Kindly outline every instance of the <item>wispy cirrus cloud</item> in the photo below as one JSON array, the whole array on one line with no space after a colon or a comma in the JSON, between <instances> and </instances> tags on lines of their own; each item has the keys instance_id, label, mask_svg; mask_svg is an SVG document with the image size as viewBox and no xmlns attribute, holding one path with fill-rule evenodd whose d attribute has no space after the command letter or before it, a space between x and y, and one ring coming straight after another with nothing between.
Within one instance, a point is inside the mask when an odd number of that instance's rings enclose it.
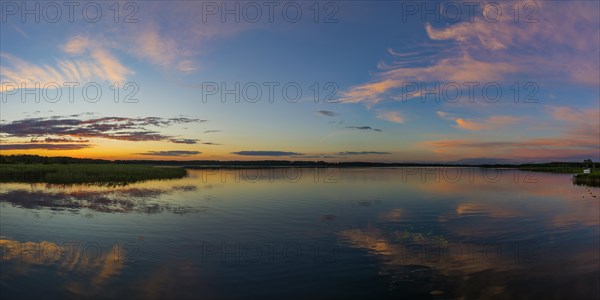
<instances>
[{"instance_id":1,"label":"wispy cirrus cloud","mask_svg":"<svg viewBox=\"0 0 600 300\"><path fill-rule=\"evenodd\" d=\"M440 59L433 65L417 67L391 66L380 66L381 72L376 75L377 77L376 81L355 86L344 92L341 102L348 103L364 103L370 106L378 103L386 99L394 100L406 98L405 94L408 84L423 82L478 82L485 79L490 82L501 80L506 75L520 71L520 67L504 62L490 62L480 61L466 53L461 56ZM407 95L410 96L416 96L420 94Z\"/></svg>"},{"instance_id":2,"label":"wispy cirrus cloud","mask_svg":"<svg viewBox=\"0 0 600 300\"><path fill-rule=\"evenodd\" d=\"M4 84L0 85L0 92L6 92L16 87L8 84L17 84L19 89L23 83L28 88L43 87L49 84L55 83L61 86L67 82L84 83L96 81L102 81L110 83L118 82L122 83L134 72L126 66L102 44L90 38L82 36L75 36L59 47L65 52L65 57L56 60L54 65L31 63L9 53L0 52L0 61L3 67L0 81Z\"/></svg>"},{"instance_id":3,"label":"wispy cirrus cloud","mask_svg":"<svg viewBox=\"0 0 600 300\"><path fill-rule=\"evenodd\" d=\"M377 64L379 71L374 74L372 81L354 86L344 92L341 101L347 103L364 103L371 106L385 100L393 100L401 98L403 85L412 82L495 82L509 80L511 75L523 74L543 80L552 80L567 81L579 84L596 86L600 83L598 45L600 41L600 21L597 14L597 4L583 1L571 2L526 1L497 3L505 13L510 11L514 5L524 6L534 4L542 13L536 14L531 22L523 22L528 16L521 16L518 23L511 17L504 16L494 23L484 19L485 12L476 15L473 21L465 21L440 27L436 27L428 23L423 25L429 39L422 42L418 51L388 49L389 61ZM479 7L492 9L481 1ZM563 11L570 11L567 16Z\"/></svg>"},{"instance_id":4,"label":"wispy cirrus cloud","mask_svg":"<svg viewBox=\"0 0 600 300\"><path fill-rule=\"evenodd\" d=\"M538 1L525 1L518 4L534 3L544 13L537 15L539 22L531 23L514 22L511 18L505 18L500 22L494 23L488 22L461 23L449 27L438 29L430 25L425 26L430 39L456 42L456 48L477 57L482 61L510 61L513 67L518 67L521 72L532 75L541 79L563 80L588 85L596 85L600 83L600 76L596 71L600 64L600 59L597 58L597 45L600 41L599 20L592 4L583 2L562 3ZM504 11L508 11L512 3L505 2L500 4ZM571 13L567 16L563 15L566 8ZM479 80L487 80L486 76Z\"/></svg>"},{"instance_id":5,"label":"wispy cirrus cloud","mask_svg":"<svg viewBox=\"0 0 600 300\"><path fill-rule=\"evenodd\" d=\"M173 3L173 5L157 7L151 4L138 4L144 7L143 13L147 20L142 24L129 23L128 26L112 27L110 37L103 31L86 30L70 37L62 44L57 46L66 54L53 64L49 63L39 64L26 61L10 53L0 53L0 62L3 68L0 82L25 83L28 88L33 88L37 84L43 86L49 83L81 82L105 81L109 83L126 81L129 76L135 73L130 67L124 65L118 57L124 55L136 58L167 70L189 73L199 69L198 55L201 49L201 45L213 38L226 36L245 30L245 26L231 26L224 24L202 23L192 11L196 12L201 8L199 3ZM161 17L168 14L185 15L189 18L178 18L180 22L158 22ZM0 87L0 92L11 90L15 87L3 83Z\"/></svg>"},{"instance_id":6,"label":"wispy cirrus cloud","mask_svg":"<svg viewBox=\"0 0 600 300\"><path fill-rule=\"evenodd\" d=\"M363 102L372 104L376 104L382 100L384 94L392 89L400 87L403 83L397 80L389 79L382 78L381 80L375 82L362 84L354 87L343 93L343 97L341 102L348 103L358 103Z\"/></svg>"},{"instance_id":7,"label":"wispy cirrus cloud","mask_svg":"<svg viewBox=\"0 0 600 300\"><path fill-rule=\"evenodd\" d=\"M117 29L121 34L122 40L120 47L129 54L166 70L173 70L185 73L190 73L201 69L201 62L198 55L209 46L214 39L231 36L248 29L243 23L229 22L207 22L198 17L198 12L204 10L204 3L189 1L187 2L174 2L167 6L162 5L158 6L153 3L146 3L140 4L140 10L145 17L144 22L138 26L122 26ZM136 47L131 47L132 42Z\"/></svg>"},{"instance_id":8,"label":"wispy cirrus cloud","mask_svg":"<svg viewBox=\"0 0 600 300\"><path fill-rule=\"evenodd\" d=\"M133 72L121 64L121 62L112 54L106 49L106 45L110 45L111 43L102 42L86 36L75 36L67 41L66 44L62 46L63 51L68 54L86 57L91 57L97 64L102 75L103 73L105 78L101 77L99 78L115 82L125 82L126 76L133 73Z\"/></svg>"},{"instance_id":9,"label":"wispy cirrus cloud","mask_svg":"<svg viewBox=\"0 0 600 300\"><path fill-rule=\"evenodd\" d=\"M229 37L252 28L254 24L243 22L212 22L205 21L198 17L198 12L204 10L204 3L192 1L172 2L168 6L162 5L157 5L151 2L143 3L137 3L140 8L139 18L145 21L134 24L130 23L125 26L119 26L112 29L117 33L105 40L116 41L110 46L151 65L160 67L162 70L179 72L187 74L200 70L202 66L200 55L213 44L213 40Z\"/></svg>"},{"instance_id":10,"label":"wispy cirrus cloud","mask_svg":"<svg viewBox=\"0 0 600 300\"><path fill-rule=\"evenodd\" d=\"M155 65L165 68L172 69L187 73L195 71L199 68L197 64L191 57L192 51L184 49L182 44L172 37L165 35L161 35L158 26L153 25L144 29L137 35L133 39L138 47L133 48L129 48L131 53L148 61Z\"/></svg>"}]
</instances>

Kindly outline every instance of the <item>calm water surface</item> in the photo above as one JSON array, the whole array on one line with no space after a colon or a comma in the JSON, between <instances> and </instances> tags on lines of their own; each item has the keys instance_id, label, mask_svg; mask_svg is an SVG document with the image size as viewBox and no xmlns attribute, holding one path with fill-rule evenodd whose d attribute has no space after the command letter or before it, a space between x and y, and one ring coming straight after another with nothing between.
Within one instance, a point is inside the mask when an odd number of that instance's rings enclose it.
<instances>
[{"instance_id":1,"label":"calm water surface","mask_svg":"<svg viewBox=\"0 0 600 300\"><path fill-rule=\"evenodd\" d=\"M383 169L321 169L190 170L188 177L177 180L144 182L121 187L71 186L49 186L42 184L2 183L0 193L0 295L1 299L51 297L63 299L74 298L177 298L223 299L242 298L280 299L289 298L452 299L598 299L600 279L600 189L572 185L570 175L458 168L387 168Z\"/></svg>"}]
</instances>

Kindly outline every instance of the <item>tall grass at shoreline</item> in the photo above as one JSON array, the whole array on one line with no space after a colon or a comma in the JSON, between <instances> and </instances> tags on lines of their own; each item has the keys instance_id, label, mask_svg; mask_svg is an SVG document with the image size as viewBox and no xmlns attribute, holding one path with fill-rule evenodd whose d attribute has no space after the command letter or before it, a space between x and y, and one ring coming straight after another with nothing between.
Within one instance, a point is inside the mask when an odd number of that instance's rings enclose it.
<instances>
[{"instance_id":1,"label":"tall grass at shoreline","mask_svg":"<svg viewBox=\"0 0 600 300\"><path fill-rule=\"evenodd\" d=\"M147 180L160 179L171 179L184 177L187 173L185 169L176 167L172 168L162 167L156 167L148 165L108 164L0 164L0 182L16 182L39 183L62 184L74 184L83 183L90 184L113 185L124 184Z\"/></svg>"},{"instance_id":2,"label":"tall grass at shoreline","mask_svg":"<svg viewBox=\"0 0 600 300\"><path fill-rule=\"evenodd\" d=\"M558 173L567 173L574 174L572 179L574 184L579 185L591 186L598 187L600 186L600 168L595 168L591 169L591 174L583 174L583 168L579 167L567 166L543 166L534 166L520 167L517 169L521 170L537 172Z\"/></svg>"}]
</instances>

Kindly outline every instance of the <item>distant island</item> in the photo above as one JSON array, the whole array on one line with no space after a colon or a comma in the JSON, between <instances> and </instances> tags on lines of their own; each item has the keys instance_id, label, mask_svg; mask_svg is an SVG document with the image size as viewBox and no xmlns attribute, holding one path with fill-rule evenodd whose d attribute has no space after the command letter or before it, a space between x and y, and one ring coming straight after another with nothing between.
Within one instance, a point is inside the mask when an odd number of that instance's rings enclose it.
<instances>
[{"instance_id":1,"label":"distant island","mask_svg":"<svg viewBox=\"0 0 600 300\"><path fill-rule=\"evenodd\" d=\"M117 183L129 183L143 180L180 178L186 175L185 169L228 168L279 168L284 167L307 168L356 168L407 167L470 167L515 169L540 172L567 173L576 174L573 182L589 185L600 186L600 169L596 167L599 163L588 160L581 162L553 162L534 164L476 164L442 163L392 163L370 162L336 162L314 161L265 160L243 161L195 160L184 161L170 160L111 160L79 158L62 156L58 157L50 157L35 155L0 155L0 182L23 182L74 183L92 183L96 182ZM582 174L585 168L591 169L590 174Z\"/></svg>"}]
</instances>

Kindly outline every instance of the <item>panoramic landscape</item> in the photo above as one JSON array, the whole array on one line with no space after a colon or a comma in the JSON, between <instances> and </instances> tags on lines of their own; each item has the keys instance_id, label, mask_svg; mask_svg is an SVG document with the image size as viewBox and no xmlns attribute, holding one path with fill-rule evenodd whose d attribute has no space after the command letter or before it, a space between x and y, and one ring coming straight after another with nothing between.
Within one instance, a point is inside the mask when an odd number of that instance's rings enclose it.
<instances>
[{"instance_id":1,"label":"panoramic landscape","mask_svg":"<svg viewBox=\"0 0 600 300\"><path fill-rule=\"evenodd\" d=\"M600 2L592 1L160 1L33 1L0 1L0 299L600 299Z\"/></svg>"}]
</instances>

